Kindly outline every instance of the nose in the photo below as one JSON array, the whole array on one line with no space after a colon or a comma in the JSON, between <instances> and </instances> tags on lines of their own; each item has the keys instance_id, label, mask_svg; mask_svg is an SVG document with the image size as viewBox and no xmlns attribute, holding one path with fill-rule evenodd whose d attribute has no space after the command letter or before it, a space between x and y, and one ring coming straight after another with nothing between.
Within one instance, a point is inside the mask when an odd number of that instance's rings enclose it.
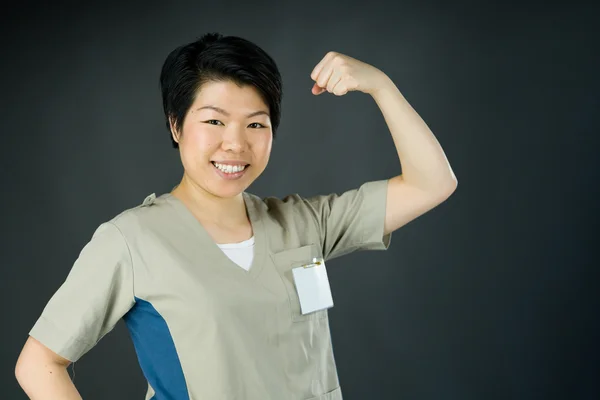
<instances>
[{"instance_id":1,"label":"nose","mask_svg":"<svg viewBox=\"0 0 600 400\"><path fill-rule=\"evenodd\" d=\"M247 146L246 133L243 131L244 130L234 126L230 126L224 133L222 139L222 146L223 150L227 151L231 151L236 153L240 153L246 150Z\"/></svg>"}]
</instances>

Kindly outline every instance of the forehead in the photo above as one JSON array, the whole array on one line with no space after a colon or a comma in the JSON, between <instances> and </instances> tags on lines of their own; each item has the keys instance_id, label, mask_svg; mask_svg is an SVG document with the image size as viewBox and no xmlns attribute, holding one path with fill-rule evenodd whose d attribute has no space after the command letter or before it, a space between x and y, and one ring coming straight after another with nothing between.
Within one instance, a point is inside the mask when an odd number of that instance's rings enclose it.
<instances>
[{"instance_id":1,"label":"forehead","mask_svg":"<svg viewBox=\"0 0 600 400\"><path fill-rule=\"evenodd\" d=\"M214 105L227 110L233 113L251 111L255 111L263 109L268 112L268 108L257 89L250 85L239 86L235 83L230 81L212 82L212 81L203 84L198 91L194 103L194 107L200 107L204 105Z\"/></svg>"}]
</instances>

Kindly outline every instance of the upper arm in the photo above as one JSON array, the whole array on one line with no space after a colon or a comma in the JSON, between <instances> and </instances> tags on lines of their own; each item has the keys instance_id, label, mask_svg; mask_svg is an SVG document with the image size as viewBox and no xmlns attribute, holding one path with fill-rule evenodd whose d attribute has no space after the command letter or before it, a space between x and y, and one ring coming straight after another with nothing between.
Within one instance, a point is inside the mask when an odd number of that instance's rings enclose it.
<instances>
[{"instance_id":1,"label":"upper arm","mask_svg":"<svg viewBox=\"0 0 600 400\"><path fill-rule=\"evenodd\" d=\"M385 215L385 223L384 232L388 234L398 229L404 225L429 211L447 199L454 192L456 185L442 188L436 191L427 191L410 184L403 179L402 174L389 180L388 185Z\"/></svg>"},{"instance_id":2,"label":"upper arm","mask_svg":"<svg viewBox=\"0 0 600 400\"><path fill-rule=\"evenodd\" d=\"M18 361L18 365L26 364L29 362L50 362L66 368L70 365L71 361L59 355L31 336L29 336L20 354Z\"/></svg>"},{"instance_id":3,"label":"upper arm","mask_svg":"<svg viewBox=\"0 0 600 400\"><path fill-rule=\"evenodd\" d=\"M65 359L76 361L94 346L107 333L111 330L121 318L134 304L133 283L133 273L129 249L119 229L113 223L105 223L98 228L89 242L85 245L71 269L66 279L50 299L29 333L35 339Z\"/></svg>"},{"instance_id":4,"label":"upper arm","mask_svg":"<svg viewBox=\"0 0 600 400\"><path fill-rule=\"evenodd\" d=\"M386 207L387 180L366 182L358 188L346 191L340 195L336 194L323 195L311 197L306 200L319 233L324 259L329 259L359 250L384 250L390 247L391 235L384 233L384 223Z\"/></svg>"}]
</instances>

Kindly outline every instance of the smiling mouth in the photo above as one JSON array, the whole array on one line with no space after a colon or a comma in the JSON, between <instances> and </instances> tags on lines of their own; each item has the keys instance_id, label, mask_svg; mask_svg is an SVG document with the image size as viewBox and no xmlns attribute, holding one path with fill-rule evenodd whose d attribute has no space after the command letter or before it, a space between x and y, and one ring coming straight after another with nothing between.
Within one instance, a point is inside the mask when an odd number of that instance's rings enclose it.
<instances>
[{"instance_id":1,"label":"smiling mouth","mask_svg":"<svg viewBox=\"0 0 600 400\"><path fill-rule=\"evenodd\" d=\"M224 173L231 174L239 173L240 172L244 171L250 164L231 165L229 164L222 164L211 161L211 162L215 168Z\"/></svg>"}]
</instances>

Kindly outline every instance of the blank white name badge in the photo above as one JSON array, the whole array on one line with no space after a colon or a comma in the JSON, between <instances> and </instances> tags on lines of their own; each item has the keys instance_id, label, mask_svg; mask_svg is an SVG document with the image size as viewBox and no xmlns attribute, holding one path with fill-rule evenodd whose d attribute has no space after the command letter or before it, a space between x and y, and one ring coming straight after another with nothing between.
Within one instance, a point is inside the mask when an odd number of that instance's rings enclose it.
<instances>
[{"instance_id":1,"label":"blank white name badge","mask_svg":"<svg viewBox=\"0 0 600 400\"><path fill-rule=\"evenodd\" d=\"M296 288L299 297L302 315L317 311L333 307L333 301L324 260L321 258L313 258L312 263L297 267L292 270Z\"/></svg>"}]
</instances>

